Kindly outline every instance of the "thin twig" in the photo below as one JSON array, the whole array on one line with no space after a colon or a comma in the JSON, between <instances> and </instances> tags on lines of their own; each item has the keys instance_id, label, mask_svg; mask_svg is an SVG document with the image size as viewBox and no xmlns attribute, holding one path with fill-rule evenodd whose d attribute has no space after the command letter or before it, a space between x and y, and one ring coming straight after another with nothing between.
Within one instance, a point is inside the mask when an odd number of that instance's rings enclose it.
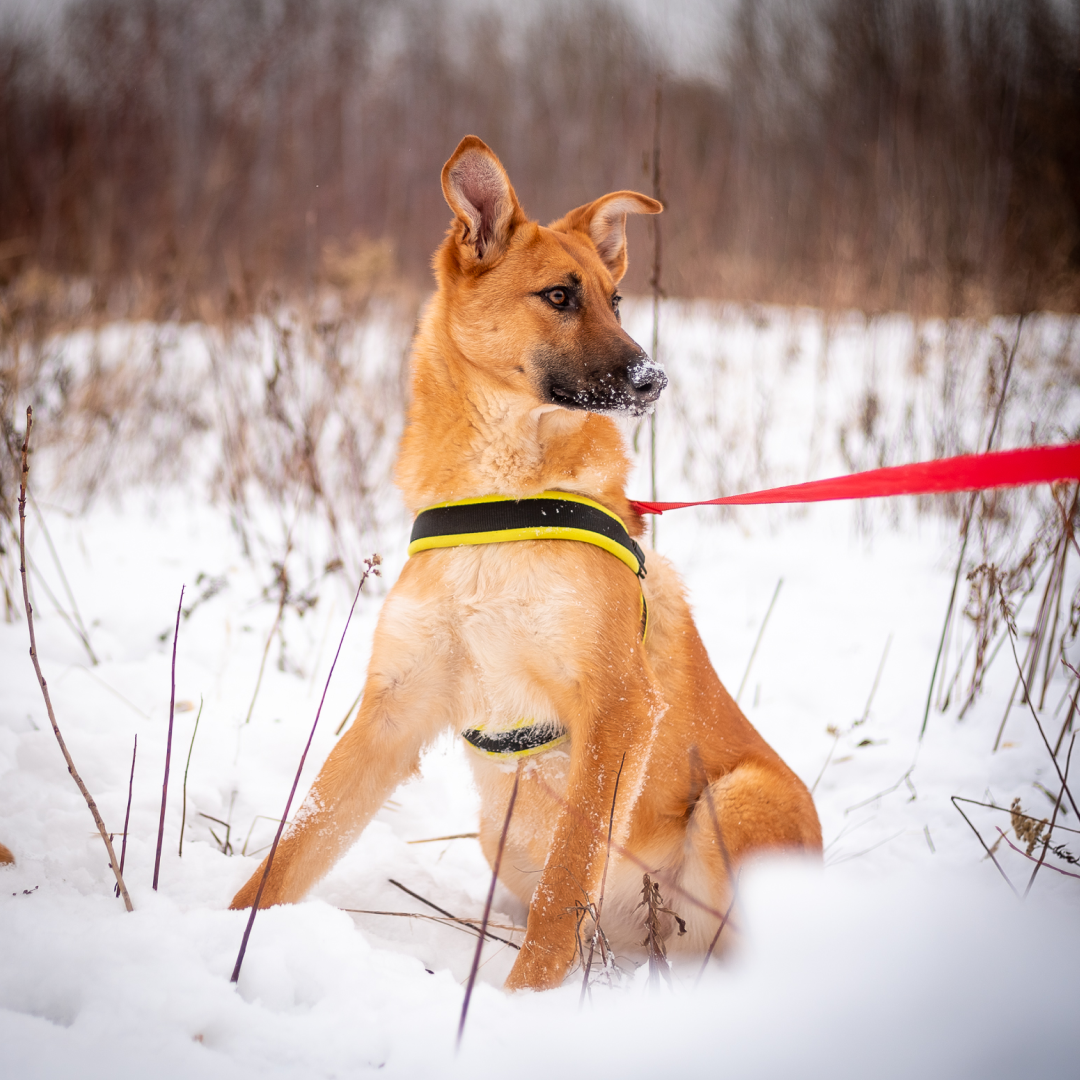
<instances>
[{"instance_id":1,"label":"thin twig","mask_svg":"<svg viewBox=\"0 0 1080 1080\"><path fill-rule=\"evenodd\" d=\"M133 780L137 750L137 733L134 738L133 754L129 779L129 788L126 806L120 863L120 871L123 875L126 856L126 851L133 787ZM114 890L115 895L119 897L119 886L115 885Z\"/></svg>"},{"instance_id":2,"label":"thin twig","mask_svg":"<svg viewBox=\"0 0 1080 1080\"><path fill-rule=\"evenodd\" d=\"M862 716L852 725L852 729L865 723L868 718L869 712L880 681L891 644L892 636L891 632L887 639L883 653ZM826 759L814 782L810 788L810 794L813 795L831 761L843 732L837 728L831 728L834 734L834 740Z\"/></svg>"},{"instance_id":3,"label":"thin twig","mask_svg":"<svg viewBox=\"0 0 1080 1080\"><path fill-rule=\"evenodd\" d=\"M473 936L479 935L478 920L445 916L433 916L425 913L403 912L363 909L340 908L339 910L350 913L379 916L409 918L432 921L440 925L461 929ZM525 928L504 924L489 924L489 929L486 935L489 939L501 942L516 950L520 950L520 946L509 940L496 936L489 931L491 926L512 932L525 933Z\"/></svg>"},{"instance_id":4,"label":"thin twig","mask_svg":"<svg viewBox=\"0 0 1080 1080\"><path fill-rule=\"evenodd\" d=\"M263 875L251 909L230 981L237 983L255 918L259 909L260 902L300 779L307 755L310 749L333 674L362 589L369 575L378 575L381 558L376 554L365 560L365 568L361 576L326 682L313 725L299 763L297 771L267 859Z\"/></svg>"},{"instance_id":5,"label":"thin twig","mask_svg":"<svg viewBox=\"0 0 1080 1080\"><path fill-rule=\"evenodd\" d=\"M186 761L182 789L182 818L178 851L178 857L182 857L182 847L186 817L186 788L193 747L203 706L203 698L200 694L200 703L194 726L193 732Z\"/></svg>"},{"instance_id":6,"label":"thin twig","mask_svg":"<svg viewBox=\"0 0 1080 1080\"><path fill-rule=\"evenodd\" d=\"M461 919L394 879L388 879L390 883L415 899L436 911L448 919L458 922L467 921ZM486 931L486 936L494 940L513 947L518 948L513 942Z\"/></svg>"},{"instance_id":7,"label":"thin twig","mask_svg":"<svg viewBox=\"0 0 1080 1080\"><path fill-rule=\"evenodd\" d=\"M1078 676L1077 688L1075 692L1068 712L1057 739L1054 750L1054 756L1056 757L1060 749L1063 738L1070 725L1077 708L1078 698L1080 698L1080 676ZM1066 667L1071 667L1063 657L1062 660Z\"/></svg>"},{"instance_id":8,"label":"thin twig","mask_svg":"<svg viewBox=\"0 0 1080 1080\"><path fill-rule=\"evenodd\" d=\"M845 809L845 816L849 813L876 801L884 796L897 790L902 784L907 783L908 787L913 793L911 801L915 800L914 787L910 778L915 768L914 762L893 785L864 800Z\"/></svg>"},{"instance_id":9,"label":"thin twig","mask_svg":"<svg viewBox=\"0 0 1080 1080\"><path fill-rule=\"evenodd\" d=\"M288 580L285 562L289 554L289 547L287 542L286 552L278 574L278 580L280 587L280 599L277 611L265 645L253 694L244 723L246 725L250 722L261 685L270 647L282 617L288 597Z\"/></svg>"},{"instance_id":10,"label":"thin twig","mask_svg":"<svg viewBox=\"0 0 1080 1080\"><path fill-rule=\"evenodd\" d=\"M335 736L339 736L345 727L356 708L359 704L363 694L362 688L345 714L342 720L334 732Z\"/></svg>"},{"instance_id":11,"label":"thin twig","mask_svg":"<svg viewBox=\"0 0 1080 1080\"><path fill-rule=\"evenodd\" d=\"M1012 850L1033 862L1037 861L1034 856L1027 853L1019 848L1010 841L1005 833L998 827L996 827L1002 839ZM1067 871L1051 864L1047 864L1047 868L1055 871L1066 876L1080 879L1080 874Z\"/></svg>"},{"instance_id":12,"label":"thin twig","mask_svg":"<svg viewBox=\"0 0 1080 1080\"><path fill-rule=\"evenodd\" d=\"M755 658L776 601L783 583L783 577L780 577L766 613L760 628L747 664L744 674L735 698L736 704L738 703L749 676L752 665Z\"/></svg>"},{"instance_id":13,"label":"thin twig","mask_svg":"<svg viewBox=\"0 0 1080 1080\"><path fill-rule=\"evenodd\" d=\"M477 839L479 835L476 831L467 833L455 834L450 835L407 841L408 844L421 844L462 839Z\"/></svg>"},{"instance_id":14,"label":"thin twig","mask_svg":"<svg viewBox=\"0 0 1080 1080\"><path fill-rule=\"evenodd\" d=\"M596 943L600 930L600 920L603 908L608 870L610 861L613 830L613 819L621 775L625 762L626 755L624 750L615 782L609 820L606 851L600 890L595 913L594 930L590 943L588 959L584 967L583 980L579 1002L579 1007L584 1003L584 999L589 986L589 977L594 956Z\"/></svg>"},{"instance_id":15,"label":"thin twig","mask_svg":"<svg viewBox=\"0 0 1080 1080\"><path fill-rule=\"evenodd\" d=\"M735 902L734 889L733 896L716 932L713 937L707 950L695 981L695 987L706 970L722 932L728 924Z\"/></svg>"},{"instance_id":16,"label":"thin twig","mask_svg":"<svg viewBox=\"0 0 1080 1080\"><path fill-rule=\"evenodd\" d=\"M925 734L935 686L946 639L955 608L956 597L970 533L970 527L972 522L979 493L975 492L971 497L963 519L962 543L948 605L936 655L919 735L920 742ZM991 451L1005 402L1014 360L1016 355L1025 317L1023 313L1018 318L1016 336L1006 365L1001 392L986 445L986 453Z\"/></svg>"},{"instance_id":17,"label":"thin twig","mask_svg":"<svg viewBox=\"0 0 1080 1080\"><path fill-rule=\"evenodd\" d=\"M1080 813L1060 766L1047 738L1031 699L1028 685L1023 675L1016 652L1014 639L1013 635L1015 628L1009 625L1010 643L1023 686L1024 692L1024 698L1029 707L1037 728L1051 759L1058 777L1074 811L1080 820ZM1005 606L1005 596L999 585L999 591L1003 607Z\"/></svg>"},{"instance_id":18,"label":"thin twig","mask_svg":"<svg viewBox=\"0 0 1080 1080\"><path fill-rule=\"evenodd\" d=\"M481 925L481 932L474 955L465 993L456 1041L456 1050L460 1047L472 993L478 970L499 871L512 815L517 796L524 761L519 759L493 867L491 882L485 903Z\"/></svg>"},{"instance_id":19,"label":"thin twig","mask_svg":"<svg viewBox=\"0 0 1080 1080\"><path fill-rule=\"evenodd\" d=\"M653 267L650 282L653 302L652 345L652 361L659 364L659 344L660 302L663 294L661 282L662 266L662 243L661 224L658 216L653 214L651 221L654 242ZM661 145L662 123L662 74L658 73L656 83L654 105L654 132L652 156L652 182L654 199L661 202ZM655 502L657 498L657 433L656 410L655 405L649 415L650 443L650 499ZM659 515L651 515L650 545L655 549L657 542Z\"/></svg>"},{"instance_id":20,"label":"thin twig","mask_svg":"<svg viewBox=\"0 0 1080 1080\"><path fill-rule=\"evenodd\" d=\"M29 597L28 577L26 567L25 530L25 514L29 468L28 458L30 438L33 422L32 408L28 406L26 414L26 431L22 449L20 491L18 503L19 511L20 572L30 643L30 654L37 678L42 691L49 720L67 765L69 773L76 783L86 802L107 850L110 867L113 872L127 911L132 911L133 907L109 835L93 798L77 771L58 726L45 679L42 673L37 650L32 608Z\"/></svg>"},{"instance_id":21,"label":"thin twig","mask_svg":"<svg viewBox=\"0 0 1080 1080\"><path fill-rule=\"evenodd\" d=\"M54 545L42 512L31 492L28 498L38 518L38 521L62 583L71 605L73 619L77 635L80 639L93 665L100 663L93 650L75 598Z\"/></svg>"},{"instance_id":22,"label":"thin twig","mask_svg":"<svg viewBox=\"0 0 1080 1080\"><path fill-rule=\"evenodd\" d=\"M1049 847L1051 837L1055 827L1058 813L1061 808L1061 802L1065 793L1063 787L1057 797L1049 827L1043 842L1043 848L1038 861L1034 868L1024 893L1025 897L1029 894L1036 876L1044 861ZM1067 778L1071 761L1071 756L1076 737L1074 733L1068 750L1065 771L1065 777Z\"/></svg>"},{"instance_id":23,"label":"thin twig","mask_svg":"<svg viewBox=\"0 0 1080 1080\"><path fill-rule=\"evenodd\" d=\"M992 849L988 847L977 829L958 804L960 801L973 802L973 800L962 799L957 796L952 796L950 800L975 834L989 857L1016 897L1020 900L1020 895L997 859Z\"/></svg>"},{"instance_id":24,"label":"thin twig","mask_svg":"<svg viewBox=\"0 0 1080 1080\"><path fill-rule=\"evenodd\" d=\"M1037 826L1042 819L1026 814L1021 811L1017 812L993 803L988 803L963 797L955 796L960 801L976 806L1014 815ZM1056 826L1058 832L1067 832L1080 835L1080 830L1061 825Z\"/></svg>"},{"instance_id":25,"label":"thin twig","mask_svg":"<svg viewBox=\"0 0 1080 1080\"><path fill-rule=\"evenodd\" d=\"M162 797L159 820L152 888L156 891L158 887L167 799L167 794L171 760L171 748L173 732L175 705L176 661L178 636L185 586L182 585L175 626L171 668L171 687L169 717L165 763L164 767Z\"/></svg>"},{"instance_id":26,"label":"thin twig","mask_svg":"<svg viewBox=\"0 0 1080 1080\"><path fill-rule=\"evenodd\" d=\"M698 980L708 963L724 928L728 923L738 895L738 876L733 874L733 866L729 851L723 836L704 764L696 747L691 747L691 760L695 767L700 768L706 801L724 864L726 876L732 887L732 898L706 953Z\"/></svg>"}]
</instances>

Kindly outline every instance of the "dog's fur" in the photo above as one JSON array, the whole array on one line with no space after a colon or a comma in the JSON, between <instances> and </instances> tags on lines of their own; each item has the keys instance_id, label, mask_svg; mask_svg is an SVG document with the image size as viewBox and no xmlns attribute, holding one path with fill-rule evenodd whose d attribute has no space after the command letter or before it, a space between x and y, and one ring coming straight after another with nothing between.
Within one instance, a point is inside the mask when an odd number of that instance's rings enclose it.
<instances>
[{"instance_id":1,"label":"dog's fur","mask_svg":"<svg viewBox=\"0 0 1080 1080\"><path fill-rule=\"evenodd\" d=\"M501 882L530 906L525 940L508 979L508 988L544 988L559 985L576 959L580 905L598 896L617 775L622 767L612 821L614 844L601 923L617 952L637 948L643 936L640 898L643 866L659 874L667 898L687 920L688 934L669 943L674 951L704 952L720 923L689 897L722 912L730 900L729 868L768 848L821 852L820 828L809 792L749 723L717 678L695 627L679 579L664 558L647 551L648 636L640 641L640 582L617 558L586 542L541 540L429 550L410 559L382 608L358 716L328 758L276 855L262 904L298 901L350 845L396 786L417 770L421 751L443 730L508 727L521 717L566 728L570 741L524 765L501 868ZM613 511L639 536L643 524L623 493L629 465L620 431L607 412L643 413L667 380L619 325L615 287L627 269L625 215L661 211L655 200L627 191L604 196L544 228L527 218L499 161L479 138L463 139L442 172L443 191L455 217L434 262L438 287L417 333L412 356L412 402L395 475L407 504L414 513L432 504L487 495L522 497L553 489L585 495ZM493 862L515 775L515 767L468 751L482 799L480 845ZM232 902L235 909L251 905L263 873L261 866Z\"/></svg>"}]
</instances>

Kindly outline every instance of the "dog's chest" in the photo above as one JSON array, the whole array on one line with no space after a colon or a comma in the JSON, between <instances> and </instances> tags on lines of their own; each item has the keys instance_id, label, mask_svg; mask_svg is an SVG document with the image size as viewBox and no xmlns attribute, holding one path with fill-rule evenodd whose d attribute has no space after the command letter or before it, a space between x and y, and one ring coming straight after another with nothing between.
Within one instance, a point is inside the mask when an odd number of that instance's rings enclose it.
<instances>
[{"instance_id":1,"label":"dog's chest","mask_svg":"<svg viewBox=\"0 0 1080 1080\"><path fill-rule=\"evenodd\" d=\"M461 674L459 712L462 727L482 725L489 731L506 730L524 721L555 726L561 722L549 688L580 682L582 661L592 634L589 606L561 558L552 558L554 541L456 548L441 554L457 670Z\"/></svg>"}]
</instances>

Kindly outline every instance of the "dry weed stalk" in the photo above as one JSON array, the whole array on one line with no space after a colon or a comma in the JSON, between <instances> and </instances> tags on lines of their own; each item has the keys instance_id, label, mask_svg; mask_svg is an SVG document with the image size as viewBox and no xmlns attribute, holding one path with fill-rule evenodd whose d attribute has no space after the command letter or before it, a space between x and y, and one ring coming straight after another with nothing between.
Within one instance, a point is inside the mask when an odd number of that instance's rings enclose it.
<instances>
[{"instance_id":1,"label":"dry weed stalk","mask_svg":"<svg viewBox=\"0 0 1080 1080\"><path fill-rule=\"evenodd\" d=\"M364 570L360 578L335 655L330 668L310 734L300 759L295 777L268 856L262 879L252 905L230 981L234 983L238 981L245 953L261 899L300 779L307 755L310 749L333 674L354 612L364 585L370 575L379 576L381 559L377 553L365 559Z\"/></svg>"},{"instance_id":2,"label":"dry weed stalk","mask_svg":"<svg viewBox=\"0 0 1080 1080\"><path fill-rule=\"evenodd\" d=\"M1074 812L1080 821L1080 813L1059 763L1048 740L1031 697L1029 684L1024 676L1016 650L1015 641L1017 634L1014 616L1004 592L999 583L999 593L1002 615L1006 624L1010 644L1024 693L1024 700L1027 704L1041 738L1046 748L1065 795L1067 795Z\"/></svg>"},{"instance_id":3,"label":"dry weed stalk","mask_svg":"<svg viewBox=\"0 0 1080 1080\"><path fill-rule=\"evenodd\" d=\"M186 788L193 747L203 707L203 698L200 694L200 701L186 760L182 789L182 817L178 853L178 857L182 857L182 848L186 818Z\"/></svg>"},{"instance_id":4,"label":"dry weed stalk","mask_svg":"<svg viewBox=\"0 0 1080 1080\"><path fill-rule=\"evenodd\" d=\"M415 899L439 913L447 920L454 923L473 923L482 922L482 920L473 920L458 918L443 908L394 879L388 879L390 883ZM479 934L518 950L520 947L511 941L493 934L488 929Z\"/></svg>"},{"instance_id":5,"label":"dry weed stalk","mask_svg":"<svg viewBox=\"0 0 1080 1080\"><path fill-rule=\"evenodd\" d=\"M463 930L471 936L476 936L480 933L478 925L481 920L446 916L433 916L425 913L386 911L382 910L339 908L339 910L349 913L356 914L416 919L430 921L441 925ZM509 940L490 933L491 927L519 933L525 933L525 928L504 924L489 923L484 935L491 940L503 943L516 950L520 950L520 946Z\"/></svg>"},{"instance_id":6,"label":"dry weed stalk","mask_svg":"<svg viewBox=\"0 0 1080 1080\"><path fill-rule=\"evenodd\" d=\"M591 936L587 960L583 958L583 978L579 1006L583 1004L586 993L589 987L589 981L598 938L600 938L602 957L605 968L609 965L611 953L601 928L601 918L603 909L608 871L610 862L613 833L613 821L619 786L626 756L624 752L621 759L615 782L611 807L609 817L606 850L599 894L595 910L588 912L593 918L593 932ZM579 949L581 945L579 932Z\"/></svg>"},{"instance_id":7,"label":"dry weed stalk","mask_svg":"<svg viewBox=\"0 0 1080 1080\"><path fill-rule=\"evenodd\" d=\"M137 749L137 733L134 738L133 753L129 781L129 787L125 813L120 862L120 871L122 876L125 864L128 834L133 788L133 781ZM119 885L114 885L114 894L119 898Z\"/></svg>"},{"instance_id":8,"label":"dry weed stalk","mask_svg":"<svg viewBox=\"0 0 1080 1080\"><path fill-rule=\"evenodd\" d=\"M133 906L107 830L94 800L78 772L58 726L45 678L42 673L37 650L32 607L30 602L26 566L25 531L25 512L27 497L29 466L28 456L33 419L32 406L26 409L26 428L21 455L21 477L18 504L19 519L20 569L24 604L30 640L30 654L39 685L42 691L50 723L66 762L69 772L86 801L107 850L110 866L116 879L116 885L124 902L126 910L133 911Z\"/></svg>"},{"instance_id":9,"label":"dry weed stalk","mask_svg":"<svg viewBox=\"0 0 1080 1080\"><path fill-rule=\"evenodd\" d=\"M781 575L778 581L757 636L735 698L736 703L738 703L749 676L752 665L756 656L764 634L784 580Z\"/></svg>"},{"instance_id":10,"label":"dry weed stalk","mask_svg":"<svg viewBox=\"0 0 1080 1080\"><path fill-rule=\"evenodd\" d=\"M661 895L659 882L653 880L650 874L646 873L643 876L642 899L638 906L646 909L644 924L646 932L646 937L641 944L647 947L649 967L649 984L654 990L658 988L661 976L670 986L671 982L671 972L665 942L666 934L661 923L661 915L670 915L678 926L679 936L686 934L686 922L672 909L666 905Z\"/></svg>"},{"instance_id":11,"label":"dry weed stalk","mask_svg":"<svg viewBox=\"0 0 1080 1080\"><path fill-rule=\"evenodd\" d=\"M525 759L519 759L493 866L491 881L486 899L477 943L466 987L456 1039L455 1048L459 1051L462 1039L470 1002L477 975L495 890L509 828L519 788L520 781Z\"/></svg>"},{"instance_id":12,"label":"dry weed stalk","mask_svg":"<svg viewBox=\"0 0 1080 1080\"><path fill-rule=\"evenodd\" d=\"M160 810L152 888L156 891L158 887L167 800L167 794L171 760L171 749L173 733L175 708L176 660L179 627L183 606L184 586L182 586L177 612L172 652L169 720L163 778L162 796Z\"/></svg>"},{"instance_id":13,"label":"dry weed stalk","mask_svg":"<svg viewBox=\"0 0 1080 1080\"><path fill-rule=\"evenodd\" d=\"M1025 891L1025 896L1029 893L1050 849L1050 842L1057 820L1058 813L1062 809L1061 804L1065 791L1063 786L1055 801L1053 813L1038 862L1034 868ZM1053 849L1055 855L1075 864L1080 861L1065 849L1062 844ZM1075 733L1071 740L1065 766L1065 778L1067 779L1071 762L1071 757L1075 742ZM1016 827L1016 818L1019 814L1020 809L1019 798L1014 803L1015 814L1013 818L1014 831ZM1029 846L1028 855L1032 852Z\"/></svg>"}]
</instances>

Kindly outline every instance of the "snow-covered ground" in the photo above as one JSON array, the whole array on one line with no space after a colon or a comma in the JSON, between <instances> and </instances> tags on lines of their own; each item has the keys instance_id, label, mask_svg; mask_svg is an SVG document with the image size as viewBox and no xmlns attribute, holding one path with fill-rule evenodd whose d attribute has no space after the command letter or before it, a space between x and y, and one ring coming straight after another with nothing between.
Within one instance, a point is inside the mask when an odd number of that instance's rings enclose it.
<instances>
[{"instance_id":1,"label":"snow-covered ground","mask_svg":"<svg viewBox=\"0 0 1080 1080\"><path fill-rule=\"evenodd\" d=\"M187 409L211 418L168 443L184 457L160 463L165 434L151 423L102 453L97 435L77 449L53 436L34 458L37 506L29 521L39 652L64 738L119 843L134 739L138 738L125 873L136 911L124 913L88 810L64 769L31 668L20 609L0 630L0 836L18 862L0 870L0 1070L5 1077L192 1077L564 1075L910 1076L1075 1076L1080 1068L1075 1032L1080 974L1080 881L1056 871L1080 869L1051 858L1020 903L949 800L952 794L1049 815L1056 776L1029 713L1013 708L1000 751L990 752L1016 674L1006 647L965 719L934 711L921 745L918 733L958 548L956 521L912 506L678 511L659 520L658 545L681 569L715 667L760 730L815 791L826 844L824 867L783 861L750 870L741 882L743 940L699 979L696 967L675 970L672 987L650 990L644 968L578 1007L579 978L554 993L506 996L499 988L514 958L508 946L488 944L459 1055L453 1042L475 938L463 928L403 914L434 914L390 878L460 917L479 917L491 875L474 839L413 843L475 831L477 802L461 747L448 738L427 754L422 777L400 790L306 903L259 914L238 986L229 983L246 916L225 909L270 842L321 695L363 556L378 549L387 575L360 598L300 787L305 791L358 692L382 595L402 565L408 524L386 485L377 485L377 523L352 529L253 489L239 529L236 505L225 501L214 405L225 398L205 333L134 327L93 342L98 373L128 364L150 337L166 346L145 351ZM664 311L664 355L673 383L658 415L660 498L699 497L979 447L988 429L988 361L1012 348L1016 322L950 325L671 305ZM1026 324L998 446L1075 435L1078 416L1076 324L1046 317ZM151 890L169 704L171 636L181 585L186 586L177 657L177 709L159 891ZM274 561L284 558L293 594L314 600L286 605L252 708L261 661L279 607ZM85 507L78 456L108 463L111 479ZM51 361L84 378L87 338L59 342ZM500 889L492 920L517 941L525 912ZM995 854L1022 893L1033 865L1002 842ZM988 843L1010 824L1007 812L968 810ZM383 355L364 376L388 384L399 339L382 335ZM1042 715L1056 735L1066 681L1059 674ZM98 664L58 610L74 618L62 567ZM630 332L648 342L648 307L629 305ZM342 436L331 424L315 454L331 458ZM319 388L301 374L290 409ZM773 595L776 601L748 674L748 659ZM648 498L649 476L640 469L631 493ZM189 749L183 855L178 852ZM392 439L398 420L386 415L381 438Z\"/></svg>"}]
</instances>

